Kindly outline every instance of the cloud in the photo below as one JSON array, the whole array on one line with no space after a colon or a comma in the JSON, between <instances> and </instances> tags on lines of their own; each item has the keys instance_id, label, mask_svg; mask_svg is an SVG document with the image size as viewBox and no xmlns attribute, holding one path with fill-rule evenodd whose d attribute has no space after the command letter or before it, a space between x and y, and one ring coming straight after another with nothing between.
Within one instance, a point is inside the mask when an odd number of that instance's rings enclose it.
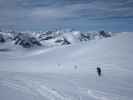
<instances>
[{"instance_id":1,"label":"cloud","mask_svg":"<svg viewBox=\"0 0 133 100\"><path fill-rule=\"evenodd\" d=\"M92 21L96 22L95 23L95 24L99 24L99 23L95 21L100 21L108 20L108 21L112 20L116 20L123 19L125 22L127 19L127 24L129 19L133 19L133 1L131 0L0 0L0 26L16 25L16 29L18 27L28 27L36 26L40 27L43 25L50 27L54 25L58 27L58 25L63 26L69 26L69 25L74 27L75 26L73 25L81 26L76 24L79 23L83 26L87 26L89 22L89 25L94 24Z\"/></svg>"}]
</instances>

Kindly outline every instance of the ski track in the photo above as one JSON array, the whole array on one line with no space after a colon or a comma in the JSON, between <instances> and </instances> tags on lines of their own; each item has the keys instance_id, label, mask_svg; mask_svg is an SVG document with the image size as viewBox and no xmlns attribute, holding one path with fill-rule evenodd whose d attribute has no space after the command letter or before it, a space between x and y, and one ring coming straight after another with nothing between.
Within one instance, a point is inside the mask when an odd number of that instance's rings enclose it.
<instances>
[{"instance_id":1,"label":"ski track","mask_svg":"<svg viewBox=\"0 0 133 100\"><path fill-rule=\"evenodd\" d=\"M6 86L10 88L14 89L18 91L24 92L28 94L32 94L30 95L41 98L46 98L48 100L79 100L81 99L76 99L78 98L74 96L69 94L64 94L64 92L61 92L60 90L60 92L56 89L55 88L51 88L45 85L45 84L42 80L38 80L34 79L33 80L29 78L25 78L25 75L24 77L20 76L22 77L11 77L9 75L7 79L0 79L0 85L2 86ZM72 83L71 85L73 85Z\"/></svg>"},{"instance_id":2,"label":"ski track","mask_svg":"<svg viewBox=\"0 0 133 100\"><path fill-rule=\"evenodd\" d=\"M51 89L47 87L44 85L40 85L39 83L35 82L31 82L26 80L27 82L28 83L24 85L26 86L23 86L20 84L10 81L2 81L1 84L3 85L14 89L17 90L31 94L34 96L37 96L37 94L40 96L47 98L49 100L72 100L65 97L59 93L58 93L56 89Z\"/></svg>"},{"instance_id":3,"label":"ski track","mask_svg":"<svg viewBox=\"0 0 133 100\"><path fill-rule=\"evenodd\" d=\"M91 89L90 89L83 88L79 86L78 85L75 81L71 80L67 80L67 84L65 81L63 78L59 78L61 82L62 80L64 85L64 83L65 83L64 88L66 86L67 89L67 85L71 88L71 86L76 88L75 93L77 94L73 94L73 89L69 91L70 93L67 92L63 90L59 90L58 87L49 87L51 86L47 84L51 84L51 77L54 79L57 77L55 76L50 76L45 79L44 79L41 77L39 77L39 79L34 78L34 76L26 75L20 75L20 77L18 73L15 75L5 75L6 77L6 79L0 77L0 85L2 86L6 86L13 89L32 95L33 97L37 97L41 99L39 100L43 100L40 98L45 98L47 100L89 100L87 99L94 100L120 100L116 97L118 96L110 97L111 95L107 93L104 92ZM83 98L86 97L85 99Z\"/></svg>"},{"instance_id":4,"label":"ski track","mask_svg":"<svg viewBox=\"0 0 133 100\"><path fill-rule=\"evenodd\" d=\"M110 98L106 96L107 94L103 92L99 91L93 91L89 89L88 91L88 95L93 98L97 100L119 100L119 99L115 97L115 98L112 99L112 97Z\"/></svg>"}]
</instances>

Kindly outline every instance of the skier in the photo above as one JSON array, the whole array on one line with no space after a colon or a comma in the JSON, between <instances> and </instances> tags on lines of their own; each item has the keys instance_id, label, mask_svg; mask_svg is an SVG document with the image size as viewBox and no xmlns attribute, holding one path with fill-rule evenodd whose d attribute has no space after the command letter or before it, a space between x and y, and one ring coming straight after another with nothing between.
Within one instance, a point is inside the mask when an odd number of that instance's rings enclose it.
<instances>
[{"instance_id":1,"label":"skier","mask_svg":"<svg viewBox=\"0 0 133 100\"><path fill-rule=\"evenodd\" d=\"M97 69L98 76L101 76L101 68L99 67L95 68Z\"/></svg>"}]
</instances>

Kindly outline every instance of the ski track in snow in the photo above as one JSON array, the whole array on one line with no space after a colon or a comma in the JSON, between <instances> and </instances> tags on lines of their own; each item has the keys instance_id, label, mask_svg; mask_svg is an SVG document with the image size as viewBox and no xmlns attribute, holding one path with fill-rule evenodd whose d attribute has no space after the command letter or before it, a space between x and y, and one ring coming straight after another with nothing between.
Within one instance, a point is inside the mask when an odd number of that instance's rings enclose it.
<instances>
[{"instance_id":1,"label":"ski track in snow","mask_svg":"<svg viewBox=\"0 0 133 100\"><path fill-rule=\"evenodd\" d=\"M16 90L17 90L31 94L34 96L37 96L37 94L46 98L49 100L72 100L67 98L66 98L57 92L56 90L47 88L45 85L41 85L37 83L32 82L31 84L30 82L26 80L28 84L27 86L23 86L20 84L13 82L9 81L5 81L1 82L2 85L12 88Z\"/></svg>"},{"instance_id":2,"label":"ski track in snow","mask_svg":"<svg viewBox=\"0 0 133 100\"><path fill-rule=\"evenodd\" d=\"M88 95L93 98L97 100L118 100L120 99L116 96L114 97L110 97L107 95L111 95L106 93L105 93L101 91L96 91L95 89L95 91L88 89Z\"/></svg>"},{"instance_id":3,"label":"ski track in snow","mask_svg":"<svg viewBox=\"0 0 133 100\"><path fill-rule=\"evenodd\" d=\"M16 90L19 91L29 94L31 94L31 95L36 97L36 96L40 98L40 97L42 98L46 98L48 100L80 100L80 98L69 94L64 94L63 92L59 92L56 88L51 88L45 85L45 84L46 83L41 80L37 80L33 79L34 80L27 78L24 77L26 76L22 77L23 76L19 77L13 77L7 76L10 78L4 79L0 79L0 85L2 86L6 86L8 87ZM74 84L69 84L72 85ZM45 78L44 80L45 82ZM48 82L47 84L49 84Z\"/></svg>"},{"instance_id":4,"label":"ski track in snow","mask_svg":"<svg viewBox=\"0 0 133 100\"><path fill-rule=\"evenodd\" d=\"M6 86L16 90L19 91L29 94L35 97L42 98L46 98L46 100L83 100L84 96L85 96L90 99L93 100L119 100L117 96L118 95L113 96L112 98L111 96L110 98L110 94L100 91L91 89L87 89L89 90L83 88L79 86L78 85L78 84L74 82L76 81L70 80L69 79L67 85L74 87L76 87L75 92L78 91L78 94L74 95L70 93L65 92L67 93L66 94L61 90L56 89L56 87L51 87L46 85L48 84L52 84L48 81L49 79L37 79L33 77L35 76L30 76L29 74L27 79L27 75L23 75L19 76L20 75L18 74L11 76L9 75L4 75L8 78L4 79L6 78L0 78L0 85ZM66 80L62 79L61 80L65 83ZM55 76L52 76L53 79L54 77L55 79ZM52 77L50 75L50 77L48 78ZM87 100L89 99L84 99ZM19 75L17 76L15 75ZM74 92L73 90L72 92ZM49 83L46 83L47 82ZM65 88L65 85L64 86ZM111 95L112 96L112 93Z\"/></svg>"},{"instance_id":5,"label":"ski track in snow","mask_svg":"<svg viewBox=\"0 0 133 100\"><path fill-rule=\"evenodd\" d=\"M65 97L59 93L58 94L57 90L53 89L51 89L47 87L44 85L40 85L40 84L36 82L37 83L33 82L30 82L26 80L27 82L28 83L24 86L23 86L20 84L14 82L6 81L1 82L2 85L15 89L20 91L29 93L33 95L33 96L37 96L37 94L46 98L49 100L70 100L72 99L68 99L68 96L67 98Z\"/></svg>"}]
</instances>

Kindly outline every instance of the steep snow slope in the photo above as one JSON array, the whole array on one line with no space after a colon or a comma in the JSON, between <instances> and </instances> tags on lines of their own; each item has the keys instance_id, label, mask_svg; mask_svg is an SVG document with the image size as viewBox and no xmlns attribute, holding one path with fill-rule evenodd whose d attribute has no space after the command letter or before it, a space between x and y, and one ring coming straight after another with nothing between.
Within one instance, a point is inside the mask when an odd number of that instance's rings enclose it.
<instances>
[{"instance_id":1,"label":"steep snow slope","mask_svg":"<svg viewBox=\"0 0 133 100\"><path fill-rule=\"evenodd\" d=\"M132 53L133 51L133 47L130 45L133 41L133 33L124 33L111 38L104 39L91 41L87 43L82 43L74 45L60 47L56 47L47 49L41 48L35 50L23 49L18 48L12 51L0 52L0 97L3 100L17 100L20 96L21 100L131 100L133 97L132 95L133 91L133 87L132 83L133 81L132 77L133 73L133 69L132 67L133 63L132 61L133 57ZM100 66L102 69L102 76L100 77L97 76L96 69L97 66Z\"/></svg>"}]
</instances>

